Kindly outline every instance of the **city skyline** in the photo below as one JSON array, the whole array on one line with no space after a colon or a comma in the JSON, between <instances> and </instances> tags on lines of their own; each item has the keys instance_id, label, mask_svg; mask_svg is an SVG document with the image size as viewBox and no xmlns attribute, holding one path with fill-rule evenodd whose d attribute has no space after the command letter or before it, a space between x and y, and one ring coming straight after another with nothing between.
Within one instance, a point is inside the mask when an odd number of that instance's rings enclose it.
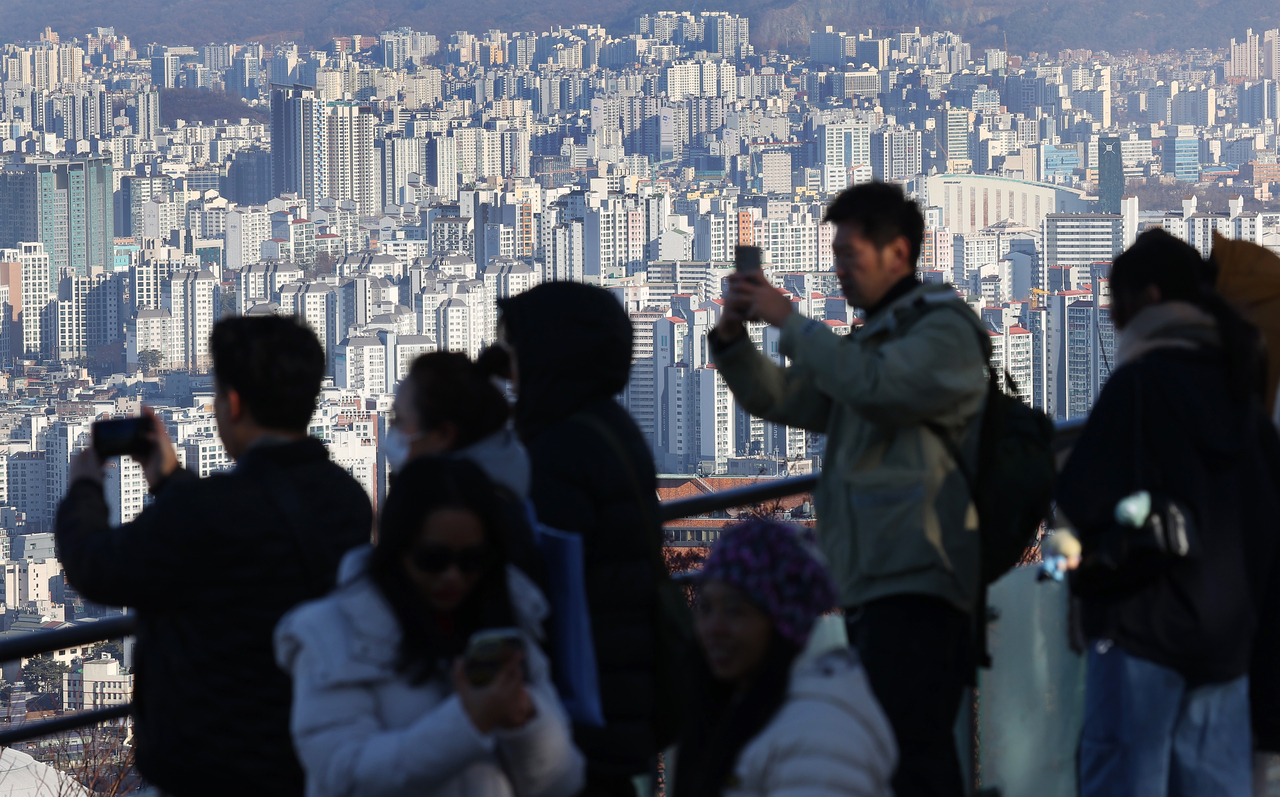
<instances>
[{"instance_id":1,"label":"city skyline","mask_svg":"<svg viewBox=\"0 0 1280 797\"><path fill-rule=\"evenodd\" d=\"M627 37L589 23L536 35L496 30L440 36L406 27L336 38L320 49L286 43L138 44L110 28L67 39L47 29L39 41L5 44L0 62L0 206L6 210L0 230L0 356L15 367L88 368L90 386L116 372L145 393L150 380L184 412L209 368L207 337L219 316L278 312L304 318L325 348L332 406L359 406L365 443L350 466L375 500L385 487L385 463L378 452L391 392L416 355L441 348L476 356L496 339L497 301L549 280L585 281L611 290L631 315L637 341L631 382L620 397L649 441L660 470L688 474L821 466L822 438L752 418L736 404L706 354L705 335L719 317L722 284L740 244L763 247L769 278L793 296L796 308L847 335L862 322L835 285L824 204L841 189L874 179L896 182L919 203L926 220L920 278L954 285L991 330L994 368L1009 372L1019 397L1061 420L1086 415L1110 373L1114 344L1107 279L1108 262L1144 228L1161 227L1209 253L1214 233L1280 248L1280 208L1274 208L1280 30L1246 31L1216 52L1111 55L1076 50L1034 57L974 45L952 31L812 31L804 58L755 50L750 18L727 13L665 11L637 16ZM164 123L163 97L180 88L241 98L260 118ZM1144 207L1143 195L1181 187L1187 194L1171 207ZM776 334L755 326L752 340L776 353Z\"/></svg>"}]
</instances>

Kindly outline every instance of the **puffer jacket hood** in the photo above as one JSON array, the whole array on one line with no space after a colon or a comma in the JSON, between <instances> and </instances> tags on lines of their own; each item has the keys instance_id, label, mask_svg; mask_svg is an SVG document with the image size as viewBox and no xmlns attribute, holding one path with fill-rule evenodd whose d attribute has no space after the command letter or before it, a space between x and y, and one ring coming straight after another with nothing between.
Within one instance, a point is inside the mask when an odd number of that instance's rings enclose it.
<instances>
[{"instance_id":1,"label":"puffer jacket hood","mask_svg":"<svg viewBox=\"0 0 1280 797\"><path fill-rule=\"evenodd\" d=\"M506 338L515 351L519 396L515 410L515 428L526 443L541 431L595 401L617 395L628 382L632 356L633 334L630 320L617 299L601 288L573 282L556 282L540 285L522 294L499 302Z\"/></svg>"},{"instance_id":2,"label":"puffer jacket hood","mask_svg":"<svg viewBox=\"0 0 1280 797\"><path fill-rule=\"evenodd\" d=\"M898 760L898 750L889 721L874 696L856 652L848 648L842 617L826 616L819 621L805 650L793 665L786 702L766 728L742 750L734 769L734 784L724 791L725 797L801 793L815 797L891 797L890 781Z\"/></svg>"}]
</instances>

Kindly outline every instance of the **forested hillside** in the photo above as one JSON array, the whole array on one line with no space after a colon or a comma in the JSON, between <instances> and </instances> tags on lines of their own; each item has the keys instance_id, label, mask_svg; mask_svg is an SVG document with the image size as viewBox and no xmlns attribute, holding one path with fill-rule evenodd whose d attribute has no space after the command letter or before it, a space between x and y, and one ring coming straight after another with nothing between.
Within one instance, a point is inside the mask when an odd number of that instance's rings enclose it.
<instances>
[{"instance_id":1,"label":"forested hillside","mask_svg":"<svg viewBox=\"0 0 1280 797\"><path fill-rule=\"evenodd\" d=\"M629 33L636 14L662 9L724 9L751 16L753 44L804 52L809 30L830 24L851 31L869 26L881 30L915 26L954 29L978 46L1008 44L1012 52L1053 51L1067 46L1103 50L1220 47L1250 26L1256 30L1280 26L1280 5L1266 0L904 0L715 0L694 6L626 0L564 0L554 3L519 0L208 0L186 4L168 0L6 0L0 40L35 36L46 24L65 35L82 35L93 26L113 26L140 46L149 42L202 44L210 41L297 40L320 46L336 35L371 34L401 24L432 32L444 39L454 30L544 30L553 25L589 22L606 24L613 33Z\"/></svg>"}]
</instances>

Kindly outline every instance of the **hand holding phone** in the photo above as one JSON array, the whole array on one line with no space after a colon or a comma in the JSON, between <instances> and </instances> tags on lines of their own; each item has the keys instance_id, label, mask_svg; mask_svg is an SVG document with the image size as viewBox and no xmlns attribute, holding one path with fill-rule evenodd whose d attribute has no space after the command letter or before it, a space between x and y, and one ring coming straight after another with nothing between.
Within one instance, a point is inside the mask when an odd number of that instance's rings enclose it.
<instances>
[{"instance_id":1,"label":"hand holding phone","mask_svg":"<svg viewBox=\"0 0 1280 797\"><path fill-rule=\"evenodd\" d=\"M144 407L141 414L137 417L107 420L95 422L92 428L92 447L99 462L114 456L129 455L138 461L151 488L157 488L179 465L176 452L163 421L148 407Z\"/></svg>"},{"instance_id":2,"label":"hand holding phone","mask_svg":"<svg viewBox=\"0 0 1280 797\"><path fill-rule=\"evenodd\" d=\"M468 644L467 654L456 661L453 675L455 688L466 712L474 725L483 734L498 728L507 729L521 727L535 715L533 702L525 685L527 677L523 639L515 629L495 629L476 633Z\"/></svg>"},{"instance_id":3,"label":"hand holding phone","mask_svg":"<svg viewBox=\"0 0 1280 797\"><path fill-rule=\"evenodd\" d=\"M479 631L470 637L463 660L466 677L473 686L480 687L486 686L495 680L504 667L513 660L524 655L524 642L520 630L513 628L499 628Z\"/></svg>"}]
</instances>

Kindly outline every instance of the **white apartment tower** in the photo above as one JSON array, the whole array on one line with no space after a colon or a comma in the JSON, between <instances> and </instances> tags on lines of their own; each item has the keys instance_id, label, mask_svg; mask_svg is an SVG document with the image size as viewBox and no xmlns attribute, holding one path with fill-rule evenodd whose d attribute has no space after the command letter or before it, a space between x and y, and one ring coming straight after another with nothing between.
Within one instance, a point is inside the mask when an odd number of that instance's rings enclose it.
<instances>
[{"instance_id":1,"label":"white apartment tower","mask_svg":"<svg viewBox=\"0 0 1280 797\"><path fill-rule=\"evenodd\" d=\"M328 184L322 196L342 200L353 200L362 216L380 214L383 208L379 188L380 174L375 162L374 137L375 118L372 107L345 103L329 103L325 116L328 169Z\"/></svg>"}]
</instances>

